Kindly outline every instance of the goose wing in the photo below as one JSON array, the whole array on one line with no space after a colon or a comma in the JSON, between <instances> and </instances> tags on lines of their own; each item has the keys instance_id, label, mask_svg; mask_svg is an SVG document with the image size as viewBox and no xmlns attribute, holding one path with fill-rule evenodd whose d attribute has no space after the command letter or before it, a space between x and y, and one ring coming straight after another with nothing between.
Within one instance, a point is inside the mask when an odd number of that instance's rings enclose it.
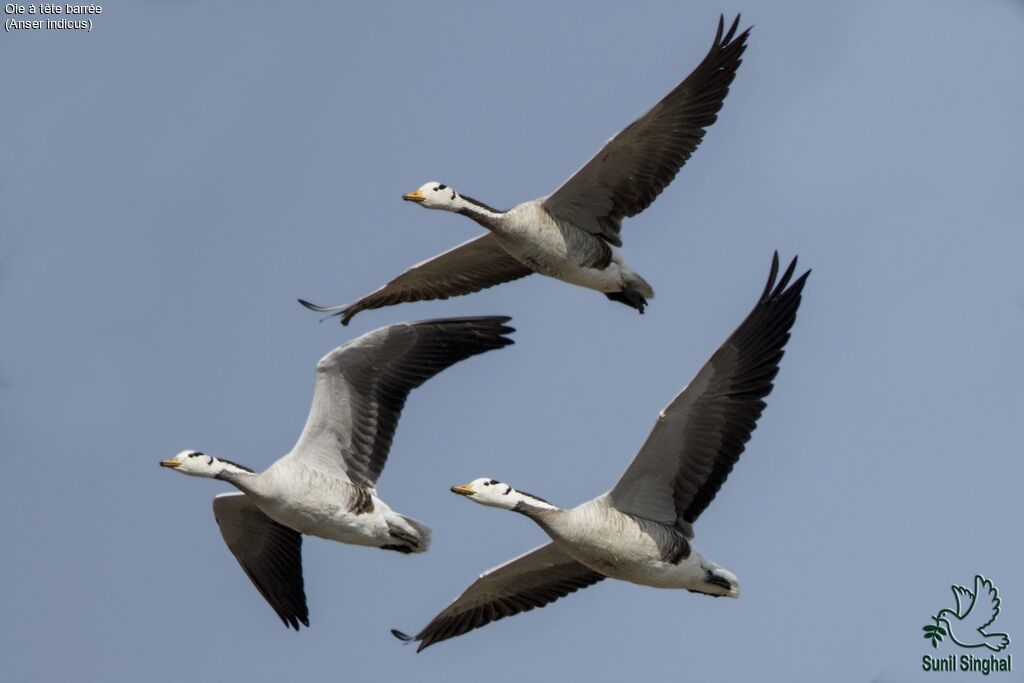
<instances>
[{"instance_id":1,"label":"goose wing","mask_svg":"<svg viewBox=\"0 0 1024 683\"><path fill-rule=\"evenodd\" d=\"M339 316L343 325L347 325L353 316L362 311L408 302L441 299L473 293L492 286L524 277L534 272L518 261L502 248L492 234L488 233L468 241L448 251L413 266L380 288L351 304L331 307L318 306L300 299L302 305L319 312L333 312L332 316Z\"/></svg>"},{"instance_id":2,"label":"goose wing","mask_svg":"<svg viewBox=\"0 0 1024 683\"><path fill-rule=\"evenodd\" d=\"M692 524L715 496L742 452L765 405L763 399L770 393L800 302L808 271L789 286L796 264L795 257L776 285L779 264L776 252L764 291L753 310L703 367L689 385L661 412L649 437L621 478L608 495L612 505L622 511L678 528L692 538Z\"/></svg>"},{"instance_id":3,"label":"goose wing","mask_svg":"<svg viewBox=\"0 0 1024 683\"><path fill-rule=\"evenodd\" d=\"M249 497L241 493L216 495L213 502L213 511L224 541L256 588L286 625L298 630L300 623L309 628L308 610L304 590L301 560L301 534L273 520L263 513Z\"/></svg>"},{"instance_id":4,"label":"goose wing","mask_svg":"<svg viewBox=\"0 0 1024 683\"><path fill-rule=\"evenodd\" d=\"M571 593L600 581L605 577L576 561L553 543L548 543L484 573L453 602L415 636L410 636L396 630L391 631L399 639L407 641L419 641L418 652L431 645L462 634L503 618L544 606Z\"/></svg>"},{"instance_id":5,"label":"goose wing","mask_svg":"<svg viewBox=\"0 0 1024 683\"><path fill-rule=\"evenodd\" d=\"M286 461L299 460L303 465L372 489L385 464L399 418L409 392L448 367L469 357L514 343L506 335L515 330L505 325L510 317L489 317L440 319L398 324L368 333L334 350L322 358L317 365L314 398L304 430Z\"/></svg>"},{"instance_id":6,"label":"goose wing","mask_svg":"<svg viewBox=\"0 0 1024 683\"><path fill-rule=\"evenodd\" d=\"M725 34L723 16L720 20L717 33L711 49L697 68L649 111L612 138L595 156L542 203L548 212L617 246L621 246L620 230L622 218L634 216L647 208L672 180L700 143L707 128L715 122L741 61L749 29L736 36L739 19L739 15Z\"/></svg>"}]
</instances>

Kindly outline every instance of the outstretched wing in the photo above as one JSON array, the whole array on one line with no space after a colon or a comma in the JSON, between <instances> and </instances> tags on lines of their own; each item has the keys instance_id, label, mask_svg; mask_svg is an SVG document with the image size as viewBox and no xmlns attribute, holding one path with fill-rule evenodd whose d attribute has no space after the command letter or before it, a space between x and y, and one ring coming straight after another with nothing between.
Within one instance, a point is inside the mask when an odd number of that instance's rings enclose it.
<instances>
[{"instance_id":1,"label":"outstretched wing","mask_svg":"<svg viewBox=\"0 0 1024 683\"><path fill-rule=\"evenodd\" d=\"M551 542L484 573L465 591L415 636L410 636L396 630L391 631L399 639L407 641L420 641L417 652L431 645L462 634L503 618L544 606L575 591L600 581L605 577L581 564Z\"/></svg>"},{"instance_id":2,"label":"outstretched wing","mask_svg":"<svg viewBox=\"0 0 1024 683\"><path fill-rule=\"evenodd\" d=\"M617 246L622 246L620 231L622 218L635 215L647 208L672 180L700 143L707 128L715 122L741 61L749 29L735 36L739 20L739 15L724 36L724 17L720 19L717 33L710 51L696 69L649 111L612 138L596 155L543 202L548 212Z\"/></svg>"},{"instance_id":3,"label":"outstretched wing","mask_svg":"<svg viewBox=\"0 0 1024 683\"><path fill-rule=\"evenodd\" d=\"M675 527L692 538L692 524L714 497L743 451L765 406L764 399L771 391L800 302L808 271L789 286L796 264L795 257L776 285L779 263L776 252L764 291L752 311L704 366L692 381L660 414L648 439L609 495L610 502L619 510Z\"/></svg>"},{"instance_id":4,"label":"outstretched wing","mask_svg":"<svg viewBox=\"0 0 1024 683\"><path fill-rule=\"evenodd\" d=\"M247 495L240 493L216 495L213 502L213 511L224 541L256 588L286 625L298 630L300 623L309 628L308 610L304 590L301 561L301 534L276 522L263 513Z\"/></svg>"},{"instance_id":5,"label":"outstretched wing","mask_svg":"<svg viewBox=\"0 0 1024 683\"><path fill-rule=\"evenodd\" d=\"M408 302L441 299L473 293L486 288L523 277L534 272L506 252L492 235L488 233L464 243L446 252L413 266L380 288L351 304L331 307L318 306L300 299L301 305L319 312L333 312L333 316L339 316L343 325L347 325L353 316L362 311Z\"/></svg>"},{"instance_id":6,"label":"outstretched wing","mask_svg":"<svg viewBox=\"0 0 1024 683\"><path fill-rule=\"evenodd\" d=\"M347 343L324 356L317 365L315 393L306 425L296 445L285 460L298 459L304 466L345 478L358 485L373 489L385 464L401 412L410 391L445 369L469 357L512 344L507 335L515 330L505 325L510 319L504 316L440 319L398 324L376 330Z\"/></svg>"}]
</instances>

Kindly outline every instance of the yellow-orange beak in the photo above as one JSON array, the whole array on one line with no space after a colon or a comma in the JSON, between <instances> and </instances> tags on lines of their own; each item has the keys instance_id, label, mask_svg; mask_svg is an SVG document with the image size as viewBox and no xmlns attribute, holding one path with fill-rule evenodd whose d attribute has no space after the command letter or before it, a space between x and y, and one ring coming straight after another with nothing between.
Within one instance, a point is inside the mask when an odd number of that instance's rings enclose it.
<instances>
[{"instance_id":1,"label":"yellow-orange beak","mask_svg":"<svg viewBox=\"0 0 1024 683\"><path fill-rule=\"evenodd\" d=\"M160 461L160 466L165 467L172 468L176 468L180 466L180 463L177 461L169 459Z\"/></svg>"},{"instance_id":2,"label":"yellow-orange beak","mask_svg":"<svg viewBox=\"0 0 1024 683\"><path fill-rule=\"evenodd\" d=\"M450 491L459 495L466 496L472 495L474 492L469 485L458 485L451 487Z\"/></svg>"},{"instance_id":3,"label":"yellow-orange beak","mask_svg":"<svg viewBox=\"0 0 1024 683\"><path fill-rule=\"evenodd\" d=\"M418 203L425 201L425 198L423 194L419 189L415 191L410 193L404 194L402 198L406 201L410 201Z\"/></svg>"}]
</instances>

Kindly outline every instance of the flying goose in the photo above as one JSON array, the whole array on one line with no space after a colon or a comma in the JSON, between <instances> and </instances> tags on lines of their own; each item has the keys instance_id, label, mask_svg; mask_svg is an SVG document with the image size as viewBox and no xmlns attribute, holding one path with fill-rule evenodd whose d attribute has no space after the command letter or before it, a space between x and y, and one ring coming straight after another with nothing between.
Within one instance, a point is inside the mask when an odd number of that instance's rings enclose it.
<instances>
[{"instance_id":1,"label":"flying goose","mask_svg":"<svg viewBox=\"0 0 1024 683\"><path fill-rule=\"evenodd\" d=\"M619 251L621 220L645 210L672 180L700 143L707 127L714 123L740 64L749 29L737 35L738 15L726 34L721 17L713 46L698 67L648 112L616 135L588 162L551 195L501 211L459 193L445 184L430 181L402 198L426 208L465 214L490 232L414 266L375 291L350 304L324 308L299 299L306 308L339 316L344 326L360 311L414 301L441 299L468 294L536 272L604 293L609 299L626 304L642 313L654 290L625 263Z\"/></svg>"},{"instance_id":2,"label":"flying goose","mask_svg":"<svg viewBox=\"0 0 1024 683\"><path fill-rule=\"evenodd\" d=\"M159 464L185 474L224 480L242 492L215 496L213 512L225 542L253 584L286 625L299 630L299 623L309 627L301 564L302 533L346 543L411 553L426 552L430 541L430 528L393 510L377 496L376 483L385 464L402 408L410 391L448 367L471 356L512 344L508 316L430 320L395 325L370 332L331 351L317 363L315 392L306 425L293 449L260 474L235 463L193 450L185 450Z\"/></svg>"},{"instance_id":3,"label":"flying goose","mask_svg":"<svg viewBox=\"0 0 1024 683\"><path fill-rule=\"evenodd\" d=\"M744 449L769 394L799 306L808 271L787 287L797 264L795 258L776 285L779 262L775 254L765 290L750 314L708 361L689 385L661 412L648 439L615 486L606 493L567 511L495 479L481 478L450 490L481 504L515 511L535 521L552 541L483 574L415 636L392 630L399 639L420 642L418 650L503 618L547 604L608 577L660 588L680 588L716 596L739 596L737 576L701 555L691 544L695 522L714 497Z\"/></svg>"}]
</instances>

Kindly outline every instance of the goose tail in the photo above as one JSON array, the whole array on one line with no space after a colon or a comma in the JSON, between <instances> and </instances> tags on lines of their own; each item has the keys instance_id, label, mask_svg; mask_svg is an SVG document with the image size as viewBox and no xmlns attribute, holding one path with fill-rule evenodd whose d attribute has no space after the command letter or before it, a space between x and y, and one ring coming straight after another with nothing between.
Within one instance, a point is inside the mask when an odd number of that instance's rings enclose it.
<instances>
[{"instance_id":1,"label":"goose tail","mask_svg":"<svg viewBox=\"0 0 1024 683\"><path fill-rule=\"evenodd\" d=\"M640 295L646 299L650 299L654 298L654 291L651 285L643 278L634 272L629 272L629 278L627 281L627 285L631 288L637 291Z\"/></svg>"},{"instance_id":2,"label":"goose tail","mask_svg":"<svg viewBox=\"0 0 1024 683\"><path fill-rule=\"evenodd\" d=\"M391 512L387 521L388 526L393 542L382 547L386 549L407 553L421 553L428 550L431 542L431 531L428 526L412 518L397 513Z\"/></svg>"}]
</instances>

